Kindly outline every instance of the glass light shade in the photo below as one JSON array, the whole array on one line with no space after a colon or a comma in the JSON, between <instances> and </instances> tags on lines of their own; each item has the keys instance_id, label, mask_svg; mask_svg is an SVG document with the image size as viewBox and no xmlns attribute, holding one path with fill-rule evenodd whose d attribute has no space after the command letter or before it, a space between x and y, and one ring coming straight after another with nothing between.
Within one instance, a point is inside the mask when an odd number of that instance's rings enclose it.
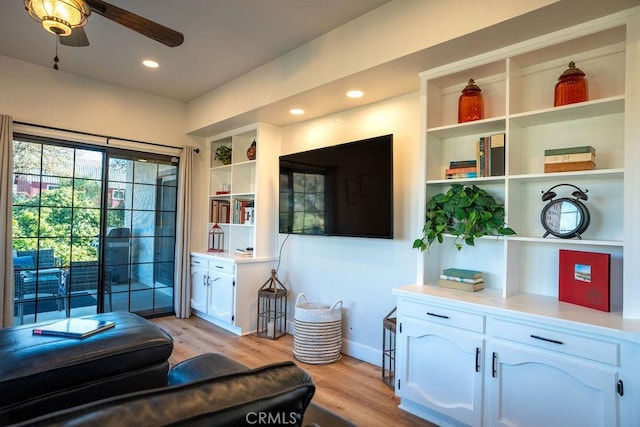
<instances>
[{"instance_id":1,"label":"glass light shade","mask_svg":"<svg viewBox=\"0 0 640 427\"><path fill-rule=\"evenodd\" d=\"M24 0L24 4L30 15L36 21L41 22L44 28L51 33L63 36L67 36L71 34L73 28L85 25L88 17L91 11L83 1L77 0Z\"/></svg>"}]
</instances>

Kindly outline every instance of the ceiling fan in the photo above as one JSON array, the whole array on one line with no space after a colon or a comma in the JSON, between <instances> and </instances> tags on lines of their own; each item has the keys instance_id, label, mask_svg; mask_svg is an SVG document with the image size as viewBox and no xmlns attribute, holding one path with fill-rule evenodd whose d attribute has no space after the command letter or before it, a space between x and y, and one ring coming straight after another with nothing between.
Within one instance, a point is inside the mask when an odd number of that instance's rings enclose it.
<instances>
[{"instance_id":1,"label":"ceiling fan","mask_svg":"<svg viewBox=\"0 0 640 427\"><path fill-rule=\"evenodd\" d=\"M41 23L46 30L59 36L60 43L67 46L88 46L89 42L83 27L86 25L88 16L93 12L163 44L170 47L180 46L184 40L183 34L150 20L101 0L24 0L25 7L32 18Z\"/></svg>"}]
</instances>

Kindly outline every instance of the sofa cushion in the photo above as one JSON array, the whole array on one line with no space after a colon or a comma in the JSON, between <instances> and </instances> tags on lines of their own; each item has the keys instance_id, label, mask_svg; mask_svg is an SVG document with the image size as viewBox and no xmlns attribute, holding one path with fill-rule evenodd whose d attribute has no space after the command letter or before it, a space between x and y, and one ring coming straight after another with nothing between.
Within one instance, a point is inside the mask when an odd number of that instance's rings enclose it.
<instances>
[{"instance_id":1,"label":"sofa cushion","mask_svg":"<svg viewBox=\"0 0 640 427\"><path fill-rule=\"evenodd\" d=\"M301 425L303 414L313 395L315 388L311 377L292 362L286 362L215 378L211 378L170 387L125 395L51 414L29 421L20 425L41 426L61 426L65 425L82 426L152 427L167 426L236 426L275 425Z\"/></svg>"},{"instance_id":2,"label":"sofa cushion","mask_svg":"<svg viewBox=\"0 0 640 427\"><path fill-rule=\"evenodd\" d=\"M170 369L168 380L170 386L206 379L213 378L236 373L249 371L250 369L244 365L224 355L217 353L206 353L183 361L177 364Z\"/></svg>"},{"instance_id":3,"label":"sofa cushion","mask_svg":"<svg viewBox=\"0 0 640 427\"><path fill-rule=\"evenodd\" d=\"M32 335L34 327L45 325L53 321L0 329L0 359L2 363L0 370L0 424L27 416L67 407L126 392L165 386L167 382L168 360L173 348L172 338L156 325L132 313L120 312L94 315L85 317L115 321L115 327L81 340L61 337Z\"/></svg>"}]
</instances>

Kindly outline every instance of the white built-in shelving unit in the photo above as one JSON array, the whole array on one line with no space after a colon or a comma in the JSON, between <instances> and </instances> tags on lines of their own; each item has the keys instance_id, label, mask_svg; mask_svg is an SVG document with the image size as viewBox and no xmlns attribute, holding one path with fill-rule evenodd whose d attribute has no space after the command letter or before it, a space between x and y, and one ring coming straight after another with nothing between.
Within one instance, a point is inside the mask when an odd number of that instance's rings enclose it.
<instances>
[{"instance_id":1,"label":"white built-in shelving unit","mask_svg":"<svg viewBox=\"0 0 640 427\"><path fill-rule=\"evenodd\" d=\"M425 190L421 206L435 194L446 191L453 181L444 179L444 170L452 160L475 159L476 142L480 137L498 133L506 133L506 175L455 181L478 185L505 204L508 225L518 232L516 236L478 239L475 248L466 246L460 252L449 242L431 247L428 252L419 256L418 283L436 284L441 270L448 267L469 268L485 272L485 286L502 298L528 294L547 296L554 302L558 295L558 249L565 249L610 253L612 261L611 290L613 312L626 318L640 318L640 283L633 279L640 276L640 267L623 260L638 258L639 225L634 217L639 211L632 189L640 183L638 168L633 164L638 155L638 63L637 28L622 14L603 19L592 24L579 26L425 72L420 75L423 106L422 149ZM540 196L552 186L567 182L588 191L589 200L585 202L591 213L591 224L581 239L544 238L540 217L544 204ZM544 149L589 145L596 148L596 170L544 174ZM589 101L557 107L553 106L554 85L571 60L586 73L589 87ZM457 124L457 99L470 77L481 87L485 104L485 119ZM570 189L561 187L556 190L559 197L570 197Z\"/></svg>"}]
</instances>

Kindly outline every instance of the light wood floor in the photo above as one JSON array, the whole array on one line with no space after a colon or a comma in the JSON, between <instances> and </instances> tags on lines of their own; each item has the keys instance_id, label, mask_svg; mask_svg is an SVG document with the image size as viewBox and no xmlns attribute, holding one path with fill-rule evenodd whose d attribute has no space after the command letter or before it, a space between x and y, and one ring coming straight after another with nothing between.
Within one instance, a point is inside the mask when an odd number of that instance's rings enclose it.
<instances>
[{"instance_id":1,"label":"light wood floor","mask_svg":"<svg viewBox=\"0 0 640 427\"><path fill-rule=\"evenodd\" d=\"M361 426L373 427L404 426L434 426L397 408L399 401L392 390L382 382L380 368L345 355L338 362L324 365L305 364L295 359L292 353L293 338L290 334L275 340L262 339L253 335L237 336L194 316L185 320L169 316L151 320L173 337L175 346L169 363L174 364L193 356L209 352L221 353L238 361L251 368L255 368L270 363L292 360L300 367L310 373L316 385L316 391L313 401Z\"/></svg>"}]
</instances>

